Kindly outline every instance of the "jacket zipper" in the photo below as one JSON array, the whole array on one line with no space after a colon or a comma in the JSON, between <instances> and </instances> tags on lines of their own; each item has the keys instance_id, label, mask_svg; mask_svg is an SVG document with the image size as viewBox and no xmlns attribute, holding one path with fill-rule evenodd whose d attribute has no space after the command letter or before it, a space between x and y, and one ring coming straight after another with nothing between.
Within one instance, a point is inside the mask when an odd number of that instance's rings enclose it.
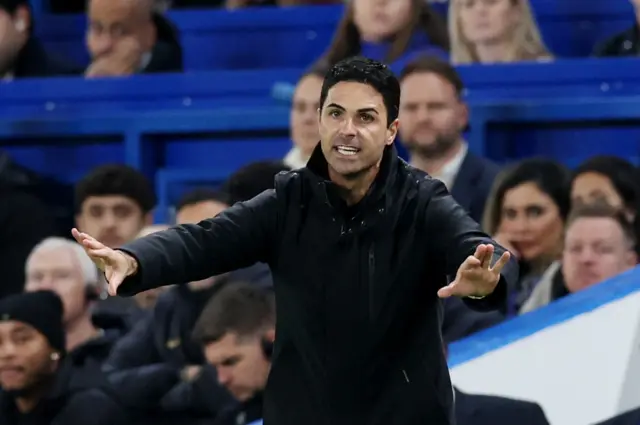
<instances>
[{"instance_id":1,"label":"jacket zipper","mask_svg":"<svg viewBox=\"0 0 640 425\"><path fill-rule=\"evenodd\" d=\"M373 322L374 314L374 296L375 274L375 254L374 245L372 244L369 249L368 258L368 280L369 302L369 320Z\"/></svg>"}]
</instances>

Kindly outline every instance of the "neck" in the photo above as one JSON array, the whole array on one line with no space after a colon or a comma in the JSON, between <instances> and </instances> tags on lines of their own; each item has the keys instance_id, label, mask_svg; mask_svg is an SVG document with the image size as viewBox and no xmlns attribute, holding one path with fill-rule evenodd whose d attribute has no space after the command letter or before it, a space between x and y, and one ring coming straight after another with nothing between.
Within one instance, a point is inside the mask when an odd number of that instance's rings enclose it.
<instances>
[{"instance_id":1,"label":"neck","mask_svg":"<svg viewBox=\"0 0 640 425\"><path fill-rule=\"evenodd\" d=\"M66 348L68 352L70 352L79 346L98 336L100 330L94 326L88 313L87 313L71 324L67 325L65 330L66 332Z\"/></svg>"},{"instance_id":2,"label":"neck","mask_svg":"<svg viewBox=\"0 0 640 425\"><path fill-rule=\"evenodd\" d=\"M433 155L427 154L418 150L411 152L410 163L413 167L425 172L430 175L437 175L443 167L454 159L459 153L463 146L462 139L458 139L450 148L446 150Z\"/></svg>"},{"instance_id":3,"label":"neck","mask_svg":"<svg viewBox=\"0 0 640 425\"><path fill-rule=\"evenodd\" d=\"M361 174L352 178L343 176L337 173L331 168L329 168L329 176L332 182L336 184L340 189L341 196L349 206L354 205L361 201L364 198L376 177L380 168L380 162L377 165L368 169Z\"/></svg>"},{"instance_id":4,"label":"neck","mask_svg":"<svg viewBox=\"0 0 640 425\"><path fill-rule=\"evenodd\" d=\"M478 58L481 63L492 63L503 62L507 61L507 57L509 49L509 45L508 42L495 42L493 43L481 44L477 44L475 47Z\"/></svg>"}]
</instances>

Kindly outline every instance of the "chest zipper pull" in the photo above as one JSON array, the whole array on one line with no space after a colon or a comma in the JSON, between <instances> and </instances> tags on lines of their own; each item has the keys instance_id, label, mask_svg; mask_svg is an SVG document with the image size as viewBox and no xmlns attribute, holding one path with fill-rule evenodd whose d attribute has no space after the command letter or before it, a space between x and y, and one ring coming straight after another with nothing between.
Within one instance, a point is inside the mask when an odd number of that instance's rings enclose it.
<instances>
[{"instance_id":1,"label":"chest zipper pull","mask_svg":"<svg viewBox=\"0 0 640 425\"><path fill-rule=\"evenodd\" d=\"M406 382L409 383L410 383L410 381L408 375L404 369L403 368L402 372Z\"/></svg>"}]
</instances>

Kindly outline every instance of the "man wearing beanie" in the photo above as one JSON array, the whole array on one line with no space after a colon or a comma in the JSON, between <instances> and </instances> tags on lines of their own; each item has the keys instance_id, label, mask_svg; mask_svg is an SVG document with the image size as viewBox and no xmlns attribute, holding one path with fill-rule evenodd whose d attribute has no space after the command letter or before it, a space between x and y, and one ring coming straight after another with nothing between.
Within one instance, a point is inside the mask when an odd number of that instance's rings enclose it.
<instances>
[{"instance_id":1,"label":"man wearing beanie","mask_svg":"<svg viewBox=\"0 0 640 425\"><path fill-rule=\"evenodd\" d=\"M0 301L0 400L0 425L107 425L128 423L127 415L110 395L106 381L100 373L74 373L73 365L65 356L65 334L62 321L63 313L62 301L52 291L40 291L9 296Z\"/></svg>"},{"instance_id":2,"label":"man wearing beanie","mask_svg":"<svg viewBox=\"0 0 640 425\"><path fill-rule=\"evenodd\" d=\"M43 46L33 35L33 19L28 0L0 0L0 44L0 82L19 78L32 77L44 77L60 75L79 74L78 68L71 65L55 59L47 54Z\"/></svg>"}]
</instances>

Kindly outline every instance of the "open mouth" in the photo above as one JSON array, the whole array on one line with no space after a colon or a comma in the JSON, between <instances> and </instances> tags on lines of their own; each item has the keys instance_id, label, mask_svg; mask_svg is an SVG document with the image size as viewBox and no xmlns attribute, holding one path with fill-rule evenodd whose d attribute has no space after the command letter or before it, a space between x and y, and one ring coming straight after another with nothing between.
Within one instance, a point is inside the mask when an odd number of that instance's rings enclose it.
<instances>
[{"instance_id":1,"label":"open mouth","mask_svg":"<svg viewBox=\"0 0 640 425\"><path fill-rule=\"evenodd\" d=\"M355 148L357 147L340 145L333 148L342 155L347 156L352 156L357 154L360 150L361 149Z\"/></svg>"}]
</instances>

